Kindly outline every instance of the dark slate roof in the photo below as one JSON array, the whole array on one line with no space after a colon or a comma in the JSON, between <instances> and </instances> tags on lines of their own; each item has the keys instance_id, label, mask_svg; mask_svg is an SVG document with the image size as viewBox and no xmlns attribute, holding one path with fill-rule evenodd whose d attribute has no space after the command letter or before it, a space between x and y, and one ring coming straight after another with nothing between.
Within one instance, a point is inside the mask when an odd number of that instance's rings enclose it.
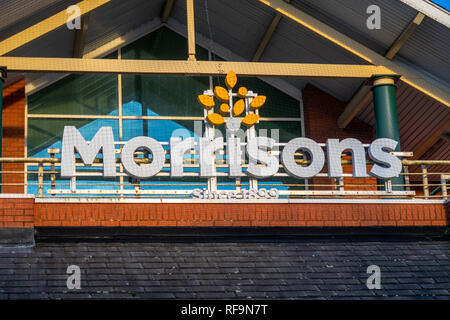
<instances>
[{"instance_id":1,"label":"dark slate roof","mask_svg":"<svg viewBox=\"0 0 450 320\"><path fill-rule=\"evenodd\" d=\"M304 238L275 242L271 241L173 242L87 242L39 243L33 248L0 248L0 299L35 298L65 299L80 298L121 298L249 299L356 298L401 298L450 299L450 242L446 240L408 239L385 240L376 239L312 239ZM382 290L370 290L366 287L367 267L374 264L380 266ZM81 290L68 290L66 285L68 264L81 267Z\"/></svg>"}]
</instances>

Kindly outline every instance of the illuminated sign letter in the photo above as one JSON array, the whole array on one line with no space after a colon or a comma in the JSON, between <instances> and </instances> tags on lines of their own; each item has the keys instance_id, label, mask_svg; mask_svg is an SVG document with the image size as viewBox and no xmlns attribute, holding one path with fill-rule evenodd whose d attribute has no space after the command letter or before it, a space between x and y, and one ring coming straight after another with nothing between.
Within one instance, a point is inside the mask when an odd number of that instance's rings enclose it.
<instances>
[{"instance_id":1,"label":"illuminated sign letter","mask_svg":"<svg viewBox=\"0 0 450 320\"><path fill-rule=\"evenodd\" d=\"M171 177L183 177L183 161L185 153L189 151L195 147L195 138L189 138L182 140L178 138L170 138L170 167L171 169L170 173Z\"/></svg>"},{"instance_id":2,"label":"illuminated sign letter","mask_svg":"<svg viewBox=\"0 0 450 320\"><path fill-rule=\"evenodd\" d=\"M389 179L394 177L398 177L402 169L402 165L401 160L397 157L389 153L395 151L398 142L394 140L385 138L381 138L374 141L369 147L368 152L370 158L378 164L374 164L369 174L375 177L385 179Z\"/></svg>"},{"instance_id":3,"label":"illuminated sign letter","mask_svg":"<svg viewBox=\"0 0 450 320\"><path fill-rule=\"evenodd\" d=\"M154 139L147 137L135 137L127 142L124 146L121 153L121 160L125 170L132 176L139 178L148 178L153 176L160 172L164 165L165 159L165 155L164 150L160 143ZM152 154L152 160L151 164L147 165L139 165L135 162L134 157L134 153L138 148L142 148L146 150Z\"/></svg>"},{"instance_id":4,"label":"illuminated sign letter","mask_svg":"<svg viewBox=\"0 0 450 320\"><path fill-rule=\"evenodd\" d=\"M215 152L222 150L224 145L223 138L224 137L220 137L213 140L212 141L208 138L200 138L199 141L200 165L200 177L203 178L213 177L216 176L215 163L215 155L214 157Z\"/></svg>"},{"instance_id":5,"label":"illuminated sign letter","mask_svg":"<svg viewBox=\"0 0 450 320\"><path fill-rule=\"evenodd\" d=\"M231 137L227 139L227 161L229 169L229 174L227 175L231 178L240 178L242 175L241 158L242 154L240 142L241 143L240 138Z\"/></svg>"},{"instance_id":6,"label":"illuminated sign letter","mask_svg":"<svg viewBox=\"0 0 450 320\"><path fill-rule=\"evenodd\" d=\"M76 127L72 126L65 126L64 129L62 142L61 165L61 178L70 177L74 176L74 159L75 149L76 149L83 163L87 166L92 165L94 160L101 149L102 149L104 169L103 173L104 177L115 177L116 175L113 131L111 127L101 127L90 142L87 143Z\"/></svg>"},{"instance_id":7,"label":"illuminated sign letter","mask_svg":"<svg viewBox=\"0 0 450 320\"><path fill-rule=\"evenodd\" d=\"M324 153L322 149L314 140L307 138L295 138L288 142L284 148L281 155L281 159L285 170L288 174L294 177L301 178L310 178L314 176L319 173L322 169L324 165L325 161L325 157ZM295 158L295 152L300 149L306 152L310 155L311 161L310 166L301 166L296 163Z\"/></svg>"},{"instance_id":8,"label":"illuminated sign letter","mask_svg":"<svg viewBox=\"0 0 450 320\"><path fill-rule=\"evenodd\" d=\"M273 176L277 172L279 168L279 162L277 158L273 155L269 154L265 152L268 148L271 149L275 145L276 141L273 139L266 137L256 137L247 142L247 152L249 159L249 166L246 172L246 174L255 178L264 178ZM258 161L262 163L265 166L257 166Z\"/></svg>"},{"instance_id":9,"label":"illuminated sign letter","mask_svg":"<svg viewBox=\"0 0 450 320\"><path fill-rule=\"evenodd\" d=\"M353 169L353 178L367 178L366 163L366 159L364 147L362 143L358 139L348 138L341 141L340 143L338 139L328 139L326 143L327 149L328 175L331 178L338 178L343 176L343 172L342 168L341 159L342 152L349 149L352 155Z\"/></svg>"}]
</instances>

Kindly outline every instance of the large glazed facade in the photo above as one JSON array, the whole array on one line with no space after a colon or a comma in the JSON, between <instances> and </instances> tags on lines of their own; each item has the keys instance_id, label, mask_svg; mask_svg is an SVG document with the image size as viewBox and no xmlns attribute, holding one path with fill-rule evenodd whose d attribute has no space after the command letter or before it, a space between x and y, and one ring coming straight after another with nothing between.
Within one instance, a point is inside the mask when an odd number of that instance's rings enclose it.
<instances>
[{"instance_id":1,"label":"large glazed facade","mask_svg":"<svg viewBox=\"0 0 450 320\"><path fill-rule=\"evenodd\" d=\"M90 141L100 128L107 126L112 128L115 141L127 141L138 136L148 136L168 145L170 138L179 135L185 138L203 136L205 132L205 124L203 118L203 108L197 103L197 96L207 90L218 85L224 86L224 77L197 77L153 75L125 75L120 77L116 75L71 75L28 97L27 104L27 156L39 158L49 157L48 149L61 149L61 145L64 126L72 125L77 127L86 140ZM258 78L239 78L239 83L256 92L263 93L270 98L259 113L262 119L255 130L278 139L282 143L303 135L301 102ZM121 59L142 59L179 60L186 55L186 39L166 27L162 27L152 33L120 49ZM194 177L187 178L177 181L168 177L156 177L147 181L142 181L140 188L147 189L165 189L167 183L181 189L207 188L207 182ZM134 189L127 179L118 179L109 182L110 186L98 184L91 180L80 178L77 186L82 189L120 189L120 184L125 183L124 189ZM198 46L197 51L200 59L214 59L219 62L224 59ZM295 184L292 178L275 179L267 179L276 185L271 187L286 188L283 184ZM37 176L29 175L28 193L37 194ZM235 186L235 181L223 178L218 186L218 190ZM59 180L56 184L57 189L65 189L71 179ZM44 188L45 194L51 188L49 175L43 180L48 183ZM217 135L227 136L223 127L217 127ZM240 182L248 189L248 178ZM116 58L119 54L115 52L107 57ZM199 157L193 156L186 160L194 160ZM189 170L198 173L198 167ZM165 168L162 172L170 172L169 168ZM121 103L119 107L118 96L121 96ZM152 43L150 49L147 43Z\"/></svg>"}]
</instances>

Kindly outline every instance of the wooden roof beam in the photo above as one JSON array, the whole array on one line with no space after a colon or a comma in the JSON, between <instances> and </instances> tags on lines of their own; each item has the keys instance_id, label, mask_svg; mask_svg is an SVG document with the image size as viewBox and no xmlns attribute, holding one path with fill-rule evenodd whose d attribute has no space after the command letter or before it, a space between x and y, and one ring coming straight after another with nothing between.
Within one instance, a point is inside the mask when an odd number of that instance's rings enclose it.
<instances>
[{"instance_id":1,"label":"wooden roof beam","mask_svg":"<svg viewBox=\"0 0 450 320\"><path fill-rule=\"evenodd\" d=\"M68 17L66 10L60 12L28 28L0 42L0 57L34 40L66 24ZM112 0L84 0L76 4L80 9L82 15L87 13L106 3L110 2Z\"/></svg>"},{"instance_id":2,"label":"wooden roof beam","mask_svg":"<svg viewBox=\"0 0 450 320\"><path fill-rule=\"evenodd\" d=\"M371 91L370 87L363 83L359 89L354 94L350 100L347 104L342 114L338 119L338 126L343 130L357 115L368 102L371 97ZM416 29L420 25L424 18L424 14L418 13L416 16L404 30L391 46L387 53L385 55L386 59L392 60Z\"/></svg>"},{"instance_id":3,"label":"wooden roof beam","mask_svg":"<svg viewBox=\"0 0 450 320\"><path fill-rule=\"evenodd\" d=\"M256 50L253 58L252 59L253 63L259 61L267 46L271 39L273 34L277 27L282 17L282 15L281 14L277 12L271 22L259 44L257 50ZM290 0L283 0L287 3L289 3L292 1Z\"/></svg>"},{"instance_id":4,"label":"wooden roof beam","mask_svg":"<svg viewBox=\"0 0 450 320\"><path fill-rule=\"evenodd\" d=\"M162 74L216 75L225 75L230 70L234 70L238 76L262 76L285 77L318 77L341 78L360 78L365 79L378 74L395 75L389 69L380 66L364 65L318 64L286 63L248 62L214 61L160 60L140 60L98 59L53 58L21 57L11 57L0 57L0 65L7 67L10 72L31 72L54 73L79 73L142 74Z\"/></svg>"},{"instance_id":5,"label":"wooden roof beam","mask_svg":"<svg viewBox=\"0 0 450 320\"><path fill-rule=\"evenodd\" d=\"M260 42L256 51L252 59L253 63L259 61L267 46L272 36L280 21L282 17L282 15L278 13L277 12L271 23L267 29L263 37Z\"/></svg>"},{"instance_id":6,"label":"wooden roof beam","mask_svg":"<svg viewBox=\"0 0 450 320\"><path fill-rule=\"evenodd\" d=\"M441 137L449 130L450 130L450 118L448 118L442 125L437 128L427 137L423 143L416 148L413 152L413 159L420 159L420 157L424 155L434 144L438 142Z\"/></svg>"},{"instance_id":7,"label":"wooden roof beam","mask_svg":"<svg viewBox=\"0 0 450 320\"><path fill-rule=\"evenodd\" d=\"M425 16L424 14L419 12L415 17L402 32L398 38L393 43L388 51L385 55L386 59L392 60L412 35L422 22Z\"/></svg>"},{"instance_id":8,"label":"wooden roof beam","mask_svg":"<svg viewBox=\"0 0 450 320\"><path fill-rule=\"evenodd\" d=\"M89 23L90 14L88 13L84 15L83 15L80 20L80 29L76 29L75 33L73 49L73 58L83 58L84 54L84 50L86 41L86 37Z\"/></svg>"},{"instance_id":9,"label":"wooden roof beam","mask_svg":"<svg viewBox=\"0 0 450 320\"><path fill-rule=\"evenodd\" d=\"M186 0L186 5L187 25L188 47L188 60L191 61L195 61L196 59L196 51L195 32L195 28L194 7L194 0Z\"/></svg>"},{"instance_id":10,"label":"wooden roof beam","mask_svg":"<svg viewBox=\"0 0 450 320\"><path fill-rule=\"evenodd\" d=\"M167 23L167 22L172 10L174 2L174 0L166 0L166 1L163 8L161 16L161 22L163 23Z\"/></svg>"}]
</instances>

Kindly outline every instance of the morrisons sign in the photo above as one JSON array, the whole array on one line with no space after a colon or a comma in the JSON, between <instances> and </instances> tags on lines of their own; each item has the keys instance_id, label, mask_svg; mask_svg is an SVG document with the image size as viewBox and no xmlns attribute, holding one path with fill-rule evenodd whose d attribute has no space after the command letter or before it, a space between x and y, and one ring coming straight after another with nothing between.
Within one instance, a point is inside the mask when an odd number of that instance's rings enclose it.
<instances>
[{"instance_id":1,"label":"morrisons sign","mask_svg":"<svg viewBox=\"0 0 450 320\"><path fill-rule=\"evenodd\" d=\"M347 150L351 152L353 161L353 178L365 178L369 176L385 179L389 179L399 176L402 168L400 159L391 153L395 151L397 144L394 140L382 138L374 141L368 146L368 154L374 165L367 173L366 158L366 153L363 145L359 140L350 138L340 141L336 139L327 139L326 144L326 154L317 142L308 138L301 137L290 140L283 148L279 157L269 152L274 148L277 141L268 137L257 137L247 140L245 151L249 160L249 165L245 173L241 165L242 154L241 139L237 137L227 138L226 149L223 137L213 139L202 137L198 139L200 178L208 178L217 176L214 160L214 155L221 151L225 151L229 178L239 178L245 175L258 179L268 178L278 173L280 161L285 170L290 176L301 179L314 177L323 169L326 159L328 167L328 177L333 178L343 177L341 158L342 153ZM88 142L74 126L65 126L63 135L61 161L61 177L72 177L75 175L74 164L76 151L79 155L81 160L86 166L92 165L97 155L101 151L103 159L103 177L116 177L116 170L115 145L112 127L101 127L92 140ZM161 143L150 137L140 136L127 141L121 150L120 157L124 169L130 176L140 179L151 178L161 171L166 161L166 155ZM180 139L176 137L170 139L170 176L174 178L183 177L183 160L185 153L196 147L195 138ZM143 149L152 154L152 162L143 166L135 162L134 153L139 149ZM310 161L307 166L299 165L295 158L295 153L300 150L309 155Z\"/></svg>"},{"instance_id":2,"label":"morrisons sign","mask_svg":"<svg viewBox=\"0 0 450 320\"><path fill-rule=\"evenodd\" d=\"M197 140L192 137L183 138L172 137L169 144L170 164L170 177L179 178L184 176L183 160L187 152L197 148L199 156L199 178L209 178L217 176L215 161L215 155L221 153L226 155L226 163L229 178L238 178L245 176L257 179L272 177L278 172L281 162L287 174L295 178L302 179L314 177L322 170L326 161L328 168L328 177L339 178L343 176L341 156L344 151L351 151L354 178L364 178L371 176L384 179L389 179L399 176L402 168L401 161L393 153L398 143L393 140L384 138L373 141L368 148L368 155L375 165L367 172L365 148L359 140L351 138L341 140L329 138L326 142L326 153L318 143L308 138L302 137L295 138L286 143L280 153L272 152L281 145L275 139L263 136L256 136L255 127L259 120L259 111L266 101L266 97L252 92L243 87L233 92L237 79L236 74L230 70L225 79L226 88L217 85L213 92L209 90L198 96L198 102L203 107L206 130L203 136ZM115 144L111 127L101 127L90 142L86 141L77 128L67 125L64 129L62 145L61 177L75 177L75 153L78 152L82 162L87 166L92 165L98 153L102 152L104 177L116 177ZM166 153L160 142L148 136L138 136L124 143L120 153L120 159L127 174L138 179L146 179L157 175L162 169L166 161ZM137 164L133 156L138 149L143 149L152 154L152 163L143 165ZM301 165L294 159L299 150L308 155L309 160L307 165ZM221 137L215 137L211 131L222 125L226 125L226 141ZM216 101L221 102L218 113L214 112ZM248 168L243 171L242 164L248 157ZM247 134L243 131L241 127L246 127Z\"/></svg>"}]
</instances>

